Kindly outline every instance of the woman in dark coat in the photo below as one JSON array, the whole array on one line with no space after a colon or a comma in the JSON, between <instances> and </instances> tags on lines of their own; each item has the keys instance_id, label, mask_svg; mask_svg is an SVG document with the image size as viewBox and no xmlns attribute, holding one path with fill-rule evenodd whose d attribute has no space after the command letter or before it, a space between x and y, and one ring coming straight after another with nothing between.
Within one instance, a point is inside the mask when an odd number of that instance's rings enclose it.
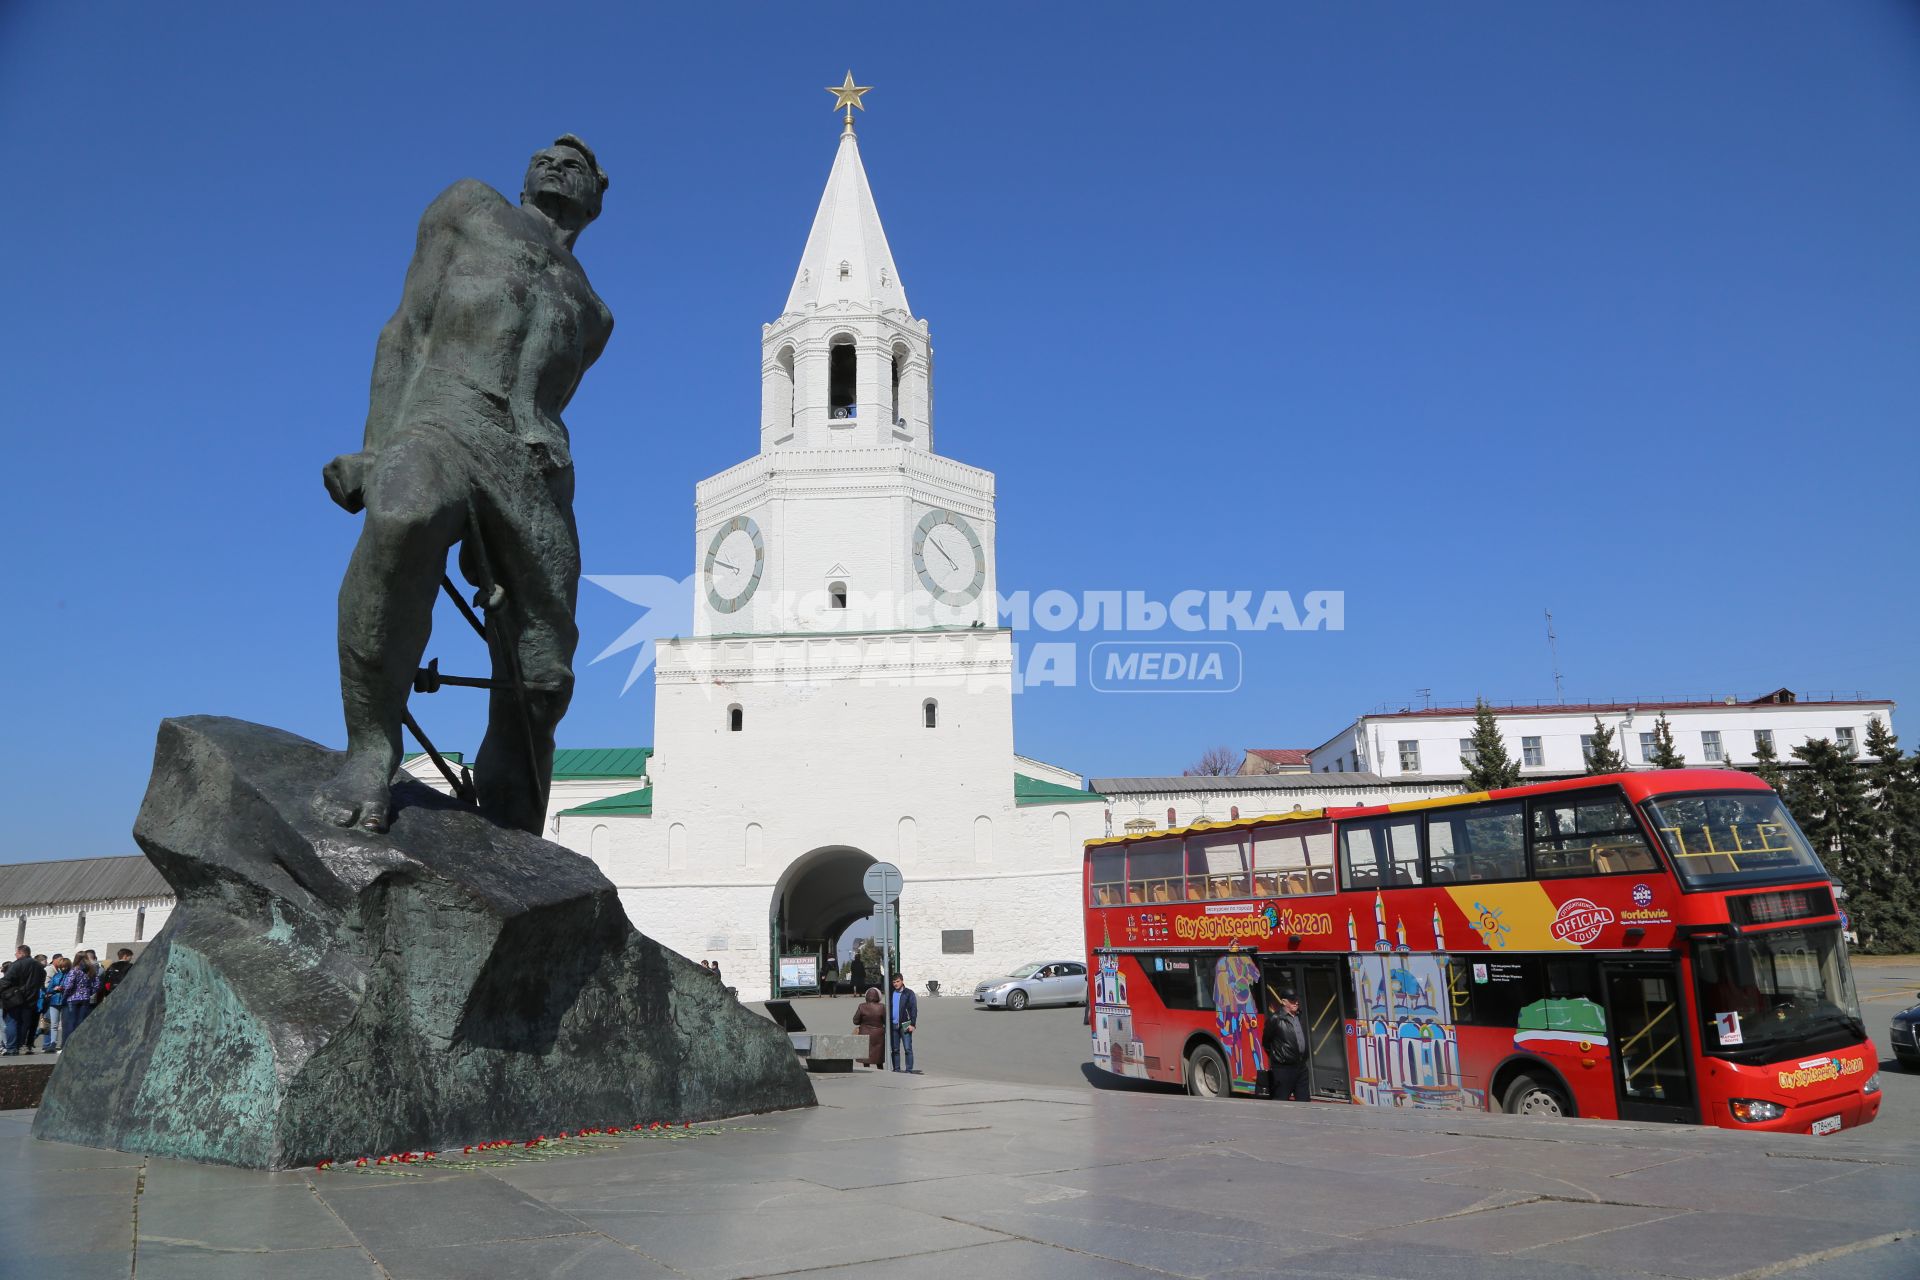
<instances>
[{"instance_id":1,"label":"woman in dark coat","mask_svg":"<svg viewBox=\"0 0 1920 1280\"><path fill-rule=\"evenodd\" d=\"M877 1068L883 1066L888 1026L888 1014L878 988L869 988L854 1015L854 1027L856 1032L863 1032L868 1036L869 1049L863 1065Z\"/></svg>"}]
</instances>

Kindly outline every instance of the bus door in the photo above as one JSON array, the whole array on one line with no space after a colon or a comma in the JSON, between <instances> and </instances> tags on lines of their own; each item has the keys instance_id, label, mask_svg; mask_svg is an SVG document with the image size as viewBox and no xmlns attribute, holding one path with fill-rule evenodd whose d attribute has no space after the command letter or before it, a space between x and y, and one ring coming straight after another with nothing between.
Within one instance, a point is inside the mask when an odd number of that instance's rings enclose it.
<instances>
[{"instance_id":1,"label":"bus door","mask_svg":"<svg viewBox=\"0 0 1920 1280\"><path fill-rule=\"evenodd\" d=\"M1277 1009L1280 992L1291 989L1300 999L1300 1017L1307 1037L1309 1054L1309 1094L1316 1098L1346 1100L1350 1097L1345 1029L1344 994L1347 989L1345 960L1262 957L1265 1011Z\"/></svg>"},{"instance_id":2,"label":"bus door","mask_svg":"<svg viewBox=\"0 0 1920 1280\"><path fill-rule=\"evenodd\" d=\"M1671 963L1603 962L1602 967L1619 1118L1696 1124L1698 1117L1688 1064L1688 1049L1676 970Z\"/></svg>"}]
</instances>

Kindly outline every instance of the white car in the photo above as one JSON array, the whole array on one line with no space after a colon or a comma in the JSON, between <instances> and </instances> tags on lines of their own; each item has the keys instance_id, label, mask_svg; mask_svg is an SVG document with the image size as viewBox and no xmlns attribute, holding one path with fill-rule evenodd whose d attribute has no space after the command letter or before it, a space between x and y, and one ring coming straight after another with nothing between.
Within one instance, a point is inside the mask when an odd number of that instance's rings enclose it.
<instances>
[{"instance_id":1,"label":"white car","mask_svg":"<svg viewBox=\"0 0 1920 1280\"><path fill-rule=\"evenodd\" d=\"M1023 965L1005 977L991 979L976 986L973 997L976 1006L1017 1010L1045 1004L1081 1005L1087 1001L1087 965L1079 961L1052 961Z\"/></svg>"}]
</instances>

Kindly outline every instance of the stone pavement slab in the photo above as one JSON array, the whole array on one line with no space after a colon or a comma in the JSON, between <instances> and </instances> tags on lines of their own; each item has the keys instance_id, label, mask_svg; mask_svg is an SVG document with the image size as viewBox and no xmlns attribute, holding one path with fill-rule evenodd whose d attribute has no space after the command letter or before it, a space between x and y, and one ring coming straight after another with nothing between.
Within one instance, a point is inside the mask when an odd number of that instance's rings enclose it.
<instances>
[{"instance_id":1,"label":"stone pavement slab","mask_svg":"<svg viewBox=\"0 0 1920 1280\"><path fill-rule=\"evenodd\" d=\"M1279 1276L1357 1280L1593 1280L1605 1276L1758 1280L1772 1275L1874 1280L1920 1277L1920 1149L1897 1132L1854 1131L1847 1143L1679 1127L1189 1098L1165 1093L1095 1091L887 1074L816 1077L822 1106L681 1132L513 1151L487 1167L262 1174L33 1141L23 1112L0 1114L0 1237L22 1247L0 1251L0 1276L133 1280L316 1277L320 1280L456 1280L555 1275L573 1280L747 1280L751 1277L1184 1277L1237 1280Z\"/></svg>"}]
</instances>

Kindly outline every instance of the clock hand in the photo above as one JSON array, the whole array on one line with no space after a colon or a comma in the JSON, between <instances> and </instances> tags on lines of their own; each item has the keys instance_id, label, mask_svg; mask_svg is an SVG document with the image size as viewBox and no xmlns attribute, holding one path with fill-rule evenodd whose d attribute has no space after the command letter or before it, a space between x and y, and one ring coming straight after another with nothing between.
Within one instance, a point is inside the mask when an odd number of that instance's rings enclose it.
<instances>
[{"instance_id":1,"label":"clock hand","mask_svg":"<svg viewBox=\"0 0 1920 1280\"><path fill-rule=\"evenodd\" d=\"M957 563L944 549L937 540L931 543L947 562L950 567L958 568Z\"/></svg>"},{"instance_id":2,"label":"clock hand","mask_svg":"<svg viewBox=\"0 0 1920 1280\"><path fill-rule=\"evenodd\" d=\"M737 567L727 562L716 558L715 562L716 566L724 569L730 572L738 572Z\"/></svg>"}]
</instances>

